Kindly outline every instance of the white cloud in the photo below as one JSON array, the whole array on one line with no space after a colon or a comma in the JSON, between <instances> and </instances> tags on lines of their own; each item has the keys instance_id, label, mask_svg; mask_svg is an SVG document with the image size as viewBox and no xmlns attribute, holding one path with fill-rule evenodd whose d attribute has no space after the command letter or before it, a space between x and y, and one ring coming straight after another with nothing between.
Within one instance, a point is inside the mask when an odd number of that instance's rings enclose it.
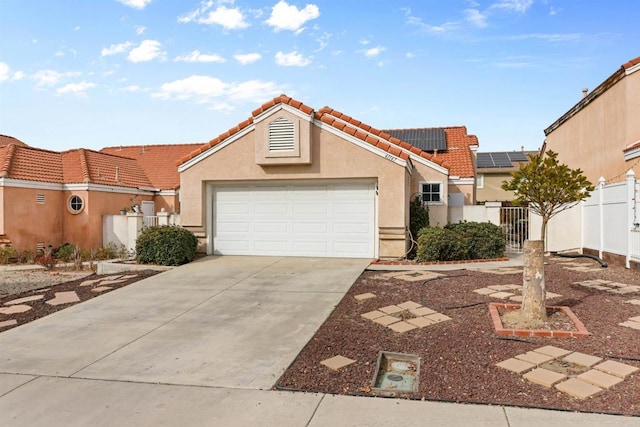
<instances>
[{"instance_id":1,"label":"white cloud","mask_svg":"<svg viewBox=\"0 0 640 427\"><path fill-rule=\"evenodd\" d=\"M0 83L9 79L10 73L10 68L7 63L1 62L0 63Z\"/></svg>"},{"instance_id":2,"label":"white cloud","mask_svg":"<svg viewBox=\"0 0 640 427\"><path fill-rule=\"evenodd\" d=\"M62 51L56 51L54 54L54 56L58 57L62 57L66 54Z\"/></svg>"},{"instance_id":3,"label":"white cloud","mask_svg":"<svg viewBox=\"0 0 640 427\"><path fill-rule=\"evenodd\" d=\"M88 82L81 82L79 83L71 83L57 89L56 92L57 95L68 94L72 94L78 96L86 96L86 91L96 86L96 84Z\"/></svg>"},{"instance_id":4,"label":"white cloud","mask_svg":"<svg viewBox=\"0 0 640 427\"><path fill-rule=\"evenodd\" d=\"M216 54L206 54L200 53L197 49L187 54L179 56L174 59L175 62L200 62L209 63L213 62L218 63L223 63L227 61L224 58Z\"/></svg>"},{"instance_id":5,"label":"white cloud","mask_svg":"<svg viewBox=\"0 0 640 427\"><path fill-rule=\"evenodd\" d=\"M487 14L483 13L476 9L466 9L465 12L466 17L465 20L475 25L476 27L483 28L487 27Z\"/></svg>"},{"instance_id":6,"label":"white cloud","mask_svg":"<svg viewBox=\"0 0 640 427\"><path fill-rule=\"evenodd\" d=\"M74 26L74 31L79 31L80 30L80 26L76 26L75 28Z\"/></svg>"},{"instance_id":7,"label":"white cloud","mask_svg":"<svg viewBox=\"0 0 640 427\"><path fill-rule=\"evenodd\" d=\"M233 56L241 65L247 65L255 62L261 59L262 56L258 53L249 53L247 54L237 54Z\"/></svg>"},{"instance_id":8,"label":"white cloud","mask_svg":"<svg viewBox=\"0 0 640 427\"><path fill-rule=\"evenodd\" d=\"M406 58L411 59L415 57L415 54L412 52L406 52L405 55Z\"/></svg>"},{"instance_id":9,"label":"white cloud","mask_svg":"<svg viewBox=\"0 0 640 427\"><path fill-rule=\"evenodd\" d=\"M236 30L246 28L250 26L241 10L237 7L233 8L229 8L223 5L219 5L215 10L209 10L213 5L213 1L201 2L201 7L189 13L178 18L178 22L185 23L194 21L201 24L214 25L219 25L228 30Z\"/></svg>"},{"instance_id":10,"label":"white cloud","mask_svg":"<svg viewBox=\"0 0 640 427\"><path fill-rule=\"evenodd\" d=\"M146 27L144 26L140 26L138 25L134 27L137 35L141 35L146 31Z\"/></svg>"},{"instance_id":11,"label":"white cloud","mask_svg":"<svg viewBox=\"0 0 640 427\"><path fill-rule=\"evenodd\" d=\"M126 6L136 9L141 10L145 8L146 6L152 2L152 0L117 0L117 1Z\"/></svg>"},{"instance_id":12,"label":"white cloud","mask_svg":"<svg viewBox=\"0 0 640 427\"><path fill-rule=\"evenodd\" d=\"M263 102L265 98L272 98L282 93L282 89L273 82L257 80L250 80L244 82L232 84L227 92L228 99L236 103L242 103L246 102L256 104Z\"/></svg>"},{"instance_id":13,"label":"white cloud","mask_svg":"<svg viewBox=\"0 0 640 427\"><path fill-rule=\"evenodd\" d=\"M126 42L118 44L113 44L108 47L101 50L101 57L113 55L125 52L126 51L132 46L133 46L133 42L127 41Z\"/></svg>"},{"instance_id":14,"label":"white cloud","mask_svg":"<svg viewBox=\"0 0 640 427\"><path fill-rule=\"evenodd\" d=\"M304 30L303 25L309 21L318 18L320 15L319 8L313 4L307 4L303 9L299 9L294 5L290 5L284 0L280 0L272 9L270 17L264 22L273 27L275 31L286 30L297 32Z\"/></svg>"},{"instance_id":15,"label":"white cloud","mask_svg":"<svg viewBox=\"0 0 640 427\"><path fill-rule=\"evenodd\" d=\"M533 3L533 0L502 0L494 4L490 7L496 9L501 9L512 12L525 13L530 7Z\"/></svg>"},{"instance_id":16,"label":"white cloud","mask_svg":"<svg viewBox=\"0 0 640 427\"><path fill-rule=\"evenodd\" d=\"M306 58L301 54L295 51L289 53L285 53L278 51L275 56L276 64L282 66L298 66L303 67L309 65L312 61L308 58Z\"/></svg>"},{"instance_id":17,"label":"white cloud","mask_svg":"<svg viewBox=\"0 0 640 427\"><path fill-rule=\"evenodd\" d=\"M577 41L581 39L583 36L579 33L571 33L563 34L553 33L549 34L537 33L530 34L523 34L519 35L511 36L506 39L511 40L519 40L536 39L545 41L550 42L566 42Z\"/></svg>"},{"instance_id":18,"label":"white cloud","mask_svg":"<svg viewBox=\"0 0 640 427\"><path fill-rule=\"evenodd\" d=\"M460 27L459 23L455 22L446 22L440 25L431 25L423 22L422 18L411 15L411 9L405 8L406 22L408 24L417 27L422 31L429 33L436 34L442 34L451 32L456 30Z\"/></svg>"},{"instance_id":19,"label":"white cloud","mask_svg":"<svg viewBox=\"0 0 640 427\"><path fill-rule=\"evenodd\" d=\"M137 63L140 62L147 62L157 58L161 59L165 59L166 53L161 50L162 45L159 41L153 40L143 40L138 47L131 50L127 58L131 62Z\"/></svg>"},{"instance_id":20,"label":"white cloud","mask_svg":"<svg viewBox=\"0 0 640 427\"><path fill-rule=\"evenodd\" d=\"M373 58L379 56L382 52L386 50L386 48L382 46L377 46L372 48L363 51L364 55L369 58Z\"/></svg>"},{"instance_id":21,"label":"white cloud","mask_svg":"<svg viewBox=\"0 0 640 427\"><path fill-rule=\"evenodd\" d=\"M174 99L185 100L194 99L199 102L207 102L213 98L222 96L227 88L227 84L216 78L207 76L197 75L193 75L187 78L166 83L161 86L160 91L154 94L154 96L163 99Z\"/></svg>"},{"instance_id":22,"label":"white cloud","mask_svg":"<svg viewBox=\"0 0 640 427\"><path fill-rule=\"evenodd\" d=\"M137 85L128 85L130 86L123 87L118 89L119 92L138 92L143 90L142 88Z\"/></svg>"},{"instance_id":23,"label":"white cloud","mask_svg":"<svg viewBox=\"0 0 640 427\"><path fill-rule=\"evenodd\" d=\"M36 80L36 84L38 87L47 86L51 86L55 85L58 81L64 77L64 75L56 71L52 70L40 70L34 74L32 78Z\"/></svg>"},{"instance_id":24,"label":"white cloud","mask_svg":"<svg viewBox=\"0 0 640 427\"><path fill-rule=\"evenodd\" d=\"M25 74L21 71L16 71L11 78L12 81L20 80L25 77Z\"/></svg>"}]
</instances>

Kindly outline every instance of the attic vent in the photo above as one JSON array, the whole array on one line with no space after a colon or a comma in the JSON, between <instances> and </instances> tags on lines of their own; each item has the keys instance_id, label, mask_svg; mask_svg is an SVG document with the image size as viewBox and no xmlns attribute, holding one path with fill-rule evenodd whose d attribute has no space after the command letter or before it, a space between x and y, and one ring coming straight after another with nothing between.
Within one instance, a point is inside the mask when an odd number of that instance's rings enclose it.
<instances>
[{"instance_id":1,"label":"attic vent","mask_svg":"<svg viewBox=\"0 0 640 427\"><path fill-rule=\"evenodd\" d=\"M39 204L44 204L45 202L45 195L43 194L36 194L36 203Z\"/></svg>"},{"instance_id":2,"label":"attic vent","mask_svg":"<svg viewBox=\"0 0 640 427\"><path fill-rule=\"evenodd\" d=\"M37 242L36 247L36 251L44 253L46 247L44 242Z\"/></svg>"},{"instance_id":3,"label":"attic vent","mask_svg":"<svg viewBox=\"0 0 640 427\"><path fill-rule=\"evenodd\" d=\"M295 147L295 142L294 123L284 118L278 118L269 124L269 151L273 152L294 151Z\"/></svg>"}]
</instances>

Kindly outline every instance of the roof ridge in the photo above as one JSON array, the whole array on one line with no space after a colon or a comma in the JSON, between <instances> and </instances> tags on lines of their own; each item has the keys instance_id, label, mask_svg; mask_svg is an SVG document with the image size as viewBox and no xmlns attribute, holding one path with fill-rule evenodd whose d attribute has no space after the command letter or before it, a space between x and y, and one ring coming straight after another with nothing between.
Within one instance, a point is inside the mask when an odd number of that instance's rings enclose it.
<instances>
[{"instance_id":1,"label":"roof ridge","mask_svg":"<svg viewBox=\"0 0 640 427\"><path fill-rule=\"evenodd\" d=\"M9 176L10 171L13 159L17 148L17 144L8 144L6 147L7 152L5 156L4 162L0 171L0 177L5 177Z\"/></svg>"},{"instance_id":2,"label":"roof ridge","mask_svg":"<svg viewBox=\"0 0 640 427\"><path fill-rule=\"evenodd\" d=\"M80 160L81 172L84 178L84 182L91 182L91 178L89 170L88 162L87 161L85 149L79 149Z\"/></svg>"},{"instance_id":3,"label":"roof ridge","mask_svg":"<svg viewBox=\"0 0 640 427\"><path fill-rule=\"evenodd\" d=\"M195 142L193 143L180 143L158 144L151 144L131 145L127 145L109 146L101 148L98 152L103 152L100 150L111 149L127 149L131 148L154 147L163 147L180 146L197 145L201 145L207 142Z\"/></svg>"}]
</instances>

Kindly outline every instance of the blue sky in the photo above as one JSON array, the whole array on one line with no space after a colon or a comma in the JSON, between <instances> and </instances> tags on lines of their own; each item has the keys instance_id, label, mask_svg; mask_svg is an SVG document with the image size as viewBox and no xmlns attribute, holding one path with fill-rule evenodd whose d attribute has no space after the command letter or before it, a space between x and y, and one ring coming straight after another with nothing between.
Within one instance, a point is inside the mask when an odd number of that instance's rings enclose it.
<instances>
[{"instance_id":1,"label":"blue sky","mask_svg":"<svg viewBox=\"0 0 640 427\"><path fill-rule=\"evenodd\" d=\"M260 104L284 92L316 109L327 105L378 128L433 127L463 125L480 139L480 151L539 149L544 139L543 130L582 98L581 88L593 89L627 61L640 55L640 3L636 0L263 0L55 0L0 0L0 134L11 135L35 147L59 151L81 147L99 149L105 146L205 142L247 118Z\"/></svg>"}]
</instances>

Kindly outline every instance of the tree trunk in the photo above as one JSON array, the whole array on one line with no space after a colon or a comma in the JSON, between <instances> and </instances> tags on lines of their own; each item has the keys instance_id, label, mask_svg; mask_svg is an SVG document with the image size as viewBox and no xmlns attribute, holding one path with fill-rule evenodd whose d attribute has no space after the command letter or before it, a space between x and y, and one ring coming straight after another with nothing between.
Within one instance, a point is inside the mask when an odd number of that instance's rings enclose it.
<instances>
[{"instance_id":1,"label":"tree trunk","mask_svg":"<svg viewBox=\"0 0 640 427\"><path fill-rule=\"evenodd\" d=\"M547 316L546 309L546 295L544 275L544 240L538 240L532 241L528 240L524 242L524 261L523 284L522 294L523 298L521 310L522 315L528 319L542 321L546 320Z\"/></svg>"}]
</instances>

